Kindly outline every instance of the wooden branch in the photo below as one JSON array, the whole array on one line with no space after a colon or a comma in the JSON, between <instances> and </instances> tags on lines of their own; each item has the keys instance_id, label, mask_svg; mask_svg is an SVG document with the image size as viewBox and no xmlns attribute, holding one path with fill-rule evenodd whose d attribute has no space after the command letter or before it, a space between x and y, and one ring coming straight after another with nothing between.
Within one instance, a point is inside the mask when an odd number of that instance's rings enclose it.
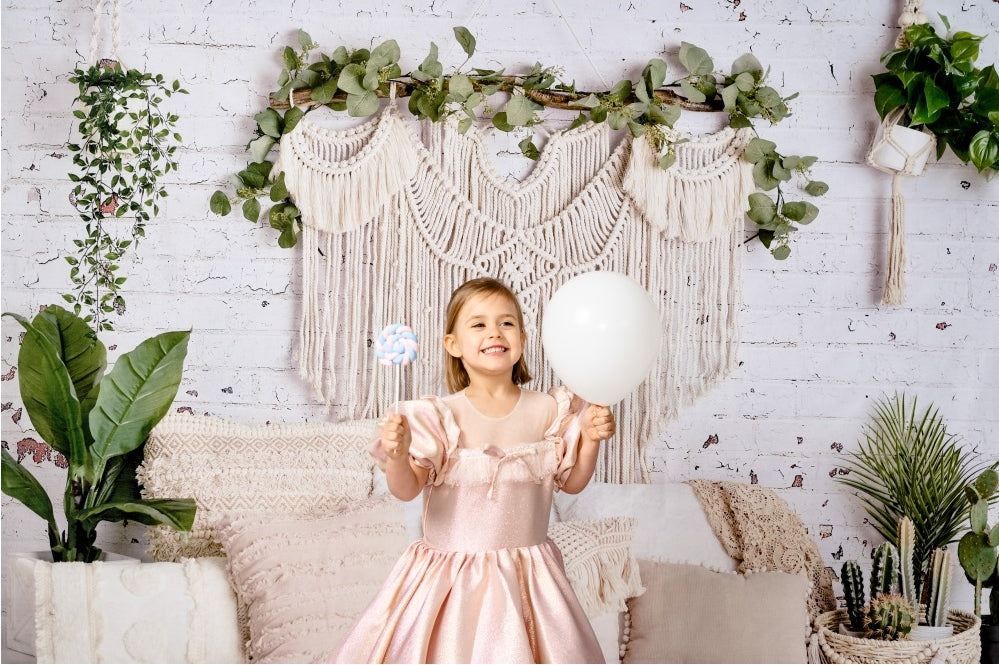
<instances>
[{"instance_id":1,"label":"wooden branch","mask_svg":"<svg viewBox=\"0 0 999 665\"><path fill-rule=\"evenodd\" d=\"M524 96L546 107L568 110L583 110L571 103L589 96L590 92L573 92L554 90L523 90ZM688 100L669 89L659 89L654 92L655 97L666 105L677 106L685 110L699 112L718 112L724 110L723 102L719 99L708 103L696 103ZM311 89L303 88L290 92L290 98L296 106L305 107L318 106L318 103L311 99ZM291 103L287 100L277 100L272 92L269 98L269 107L276 110L285 110L291 108ZM403 83L396 83L396 97L407 97L412 94L414 86ZM503 78L499 91L510 92L515 88L515 79L511 77ZM331 101L346 102L346 93L339 90ZM388 94L379 90L375 91L377 97L388 98Z\"/></svg>"}]
</instances>

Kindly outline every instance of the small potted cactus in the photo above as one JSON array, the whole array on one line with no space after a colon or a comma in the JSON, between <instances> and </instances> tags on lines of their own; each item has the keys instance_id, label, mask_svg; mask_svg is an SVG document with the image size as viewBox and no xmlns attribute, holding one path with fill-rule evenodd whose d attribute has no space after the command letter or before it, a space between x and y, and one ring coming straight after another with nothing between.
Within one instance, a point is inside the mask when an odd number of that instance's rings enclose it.
<instances>
[{"instance_id":1,"label":"small potted cactus","mask_svg":"<svg viewBox=\"0 0 999 665\"><path fill-rule=\"evenodd\" d=\"M971 528L961 539L958 546L958 558L969 582L975 586L974 611L982 620L981 631L982 663L999 663L999 594L995 589L999 576L999 524L988 527L988 511L990 504L996 500L999 475L995 469L987 469L966 489L966 495L970 504L970 518ZM989 614L982 615L982 589L989 589Z\"/></svg>"}]
</instances>

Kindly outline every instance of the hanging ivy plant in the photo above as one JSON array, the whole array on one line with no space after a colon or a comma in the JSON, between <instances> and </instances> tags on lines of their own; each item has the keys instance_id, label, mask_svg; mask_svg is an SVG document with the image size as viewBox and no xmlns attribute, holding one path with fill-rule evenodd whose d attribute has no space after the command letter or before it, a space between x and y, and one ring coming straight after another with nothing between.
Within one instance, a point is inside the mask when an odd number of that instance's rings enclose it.
<instances>
[{"instance_id":1,"label":"hanging ivy plant","mask_svg":"<svg viewBox=\"0 0 999 665\"><path fill-rule=\"evenodd\" d=\"M79 316L86 309L83 320L100 332L114 329L109 313L124 313L125 301L119 290L127 279L120 271L122 260L145 234L145 224L159 212L159 200L168 196L160 178L178 167L174 155L183 138L174 129L179 116L161 111L160 104L175 93L186 94L177 80L168 85L162 76L123 67L116 61L103 59L98 65L74 70L69 80L80 88L77 101L81 107L74 110L80 142L67 144L75 170L67 174L75 185L70 199L84 225L85 236L74 241L76 252L66 257L74 290L62 296Z\"/></svg>"},{"instance_id":2,"label":"hanging ivy plant","mask_svg":"<svg viewBox=\"0 0 999 665\"><path fill-rule=\"evenodd\" d=\"M572 128L588 121L606 123L614 130L628 129L634 137L646 136L660 155L660 167L669 169L675 161L675 145L683 140L674 128L682 109L697 111L726 111L733 128L753 127L753 118L778 123L789 115L787 103L797 95L783 97L766 83L766 72L754 55L744 54L733 63L729 74L719 74L705 49L683 42L678 57L688 74L667 84L668 66L661 58L650 59L638 81L620 80L608 91L586 92L560 81L560 68L535 64L527 74L509 74L503 69L465 68L475 51L476 39L464 27L455 27L454 36L468 57L451 75L445 75L435 43L417 69L404 75L399 64L400 50L395 40L388 40L370 50L338 47L330 54L311 55L319 47L305 31L299 31L299 50L287 45L282 52L283 67L267 108L255 116L257 132L247 146L252 161L237 176L235 197L219 189L211 196L210 207L215 214L229 215L234 205L241 205L243 216L256 224L264 211L259 201L265 197L273 204L266 212L270 225L280 232L279 246L294 247L301 225L300 212L290 200L281 172L272 177L273 161L267 157L282 135L291 132L307 111L322 105L360 118L378 112L380 98L388 96L392 85L398 96L408 96L408 111L417 118L439 122L451 116L459 117L459 130L465 132L481 117L488 117L500 131L517 132L542 122L538 112L547 107L579 111ZM759 191L750 196L748 216L758 225L757 237L779 261L790 255L789 234L814 220L820 211L812 202L786 200L783 185L796 176L804 179L804 193L819 197L829 189L825 183L809 178L816 157L779 154L774 143L755 137L746 150L746 158L754 164L753 175ZM536 160L540 153L529 133L518 143L523 155ZM499 91L510 94L503 108L493 109L488 99Z\"/></svg>"}]
</instances>

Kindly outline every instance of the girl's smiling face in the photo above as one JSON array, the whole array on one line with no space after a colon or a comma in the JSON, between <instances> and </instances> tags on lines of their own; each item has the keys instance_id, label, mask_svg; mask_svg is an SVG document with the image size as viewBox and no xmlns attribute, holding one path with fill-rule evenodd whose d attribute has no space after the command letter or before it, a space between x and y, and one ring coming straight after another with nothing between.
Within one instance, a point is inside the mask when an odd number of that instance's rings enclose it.
<instances>
[{"instance_id":1,"label":"girl's smiling face","mask_svg":"<svg viewBox=\"0 0 999 665\"><path fill-rule=\"evenodd\" d=\"M471 297L459 310L452 332L444 336L444 347L450 355L461 360L470 378L478 375L482 377L506 376L511 378L513 368L522 355L526 335L520 326L516 304L503 294L479 294Z\"/></svg>"}]
</instances>

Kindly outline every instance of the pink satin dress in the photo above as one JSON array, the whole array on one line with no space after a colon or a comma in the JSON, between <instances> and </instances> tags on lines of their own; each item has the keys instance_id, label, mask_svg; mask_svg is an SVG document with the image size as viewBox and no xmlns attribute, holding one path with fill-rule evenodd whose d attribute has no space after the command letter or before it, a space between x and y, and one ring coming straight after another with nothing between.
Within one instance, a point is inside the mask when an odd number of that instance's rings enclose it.
<instances>
[{"instance_id":1,"label":"pink satin dress","mask_svg":"<svg viewBox=\"0 0 999 665\"><path fill-rule=\"evenodd\" d=\"M412 430L411 456L431 471L424 493L423 537L409 546L374 599L333 651L332 663L604 663L598 641L567 579L561 553L547 535L553 492L567 477L574 463L579 433L575 410L583 405L561 386L547 394L524 390L515 408L501 419L483 416L461 392L442 398L432 397L399 404Z\"/></svg>"}]
</instances>

